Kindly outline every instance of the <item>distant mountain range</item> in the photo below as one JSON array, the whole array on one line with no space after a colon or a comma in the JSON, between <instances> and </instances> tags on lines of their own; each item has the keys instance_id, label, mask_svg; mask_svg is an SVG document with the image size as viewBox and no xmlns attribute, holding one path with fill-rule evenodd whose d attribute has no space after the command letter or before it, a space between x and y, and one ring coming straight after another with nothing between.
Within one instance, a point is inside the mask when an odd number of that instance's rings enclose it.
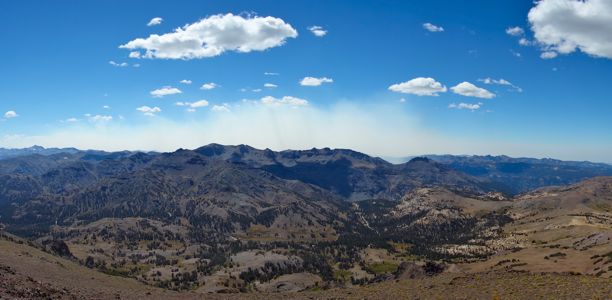
<instances>
[{"instance_id":1,"label":"distant mountain range","mask_svg":"<svg viewBox=\"0 0 612 300\"><path fill-rule=\"evenodd\" d=\"M492 190L509 195L524 193L541 187L572 184L588 178L599 176L612 176L612 165L585 161L565 161L553 159L515 158L504 156L426 155L395 160L405 162L393 164L382 159L346 149L315 149L299 151L291 150L276 152L268 149L260 150L245 145L227 146L212 144L193 151L208 157L219 159L232 163L259 168L282 178L300 180L333 191L350 200L359 200L380 197L384 199L396 199L401 197L403 190L398 194L390 195L394 190L382 191L387 183L374 178L377 174L386 173L388 178L397 175L402 166L416 166L413 159L417 161L427 158L437 163L438 168L454 170L470 177L463 179L472 181L470 189L474 189L477 184L482 191ZM71 159L78 158L86 161L105 160L113 158L122 158L139 152L122 151L118 152L110 152L94 150L79 150L75 148L46 148L39 146L20 149L10 149L0 148L0 160L34 155L49 156L60 154L74 155ZM377 189L372 186L368 187L356 186L366 184L363 178L369 178L368 184L377 185L380 194L359 189ZM433 180L425 174L420 174L422 181L414 184L425 184ZM362 172L364 165L377 172ZM443 183L440 178L436 178L435 184ZM155 152L146 152L147 155L160 155ZM359 181L359 184L351 183L350 180ZM348 168L349 164L359 168ZM421 164L433 166L437 164Z\"/></svg>"},{"instance_id":2,"label":"distant mountain range","mask_svg":"<svg viewBox=\"0 0 612 300\"><path fill-rule=\"evenodd\" d=\"M543 186L558 186L572 184L588 178L599 176L612 176L612 165L601 163L594 163L586 161L564 161L553 159L513 158L506 156L464 156L442 155L428 155L427 157L453 169L478 178L490 180L504 185L503 193L514 194L527 192Z\"/></svg>"},{"instance_id":3,"label":"distant mountain range","mask_svg":"<svg viewBox=\"0 0 612 300\"><path fill-rule=\"evenodd\" d=\"M16 148L14 149L0 148L0 159L4 159L14 157L30 155L34 154L45 155L49 155L61 153L75 153L80 151L75 148L45 148L41 146L33 146L28 148Z\"/></svg>"}]
</instances>

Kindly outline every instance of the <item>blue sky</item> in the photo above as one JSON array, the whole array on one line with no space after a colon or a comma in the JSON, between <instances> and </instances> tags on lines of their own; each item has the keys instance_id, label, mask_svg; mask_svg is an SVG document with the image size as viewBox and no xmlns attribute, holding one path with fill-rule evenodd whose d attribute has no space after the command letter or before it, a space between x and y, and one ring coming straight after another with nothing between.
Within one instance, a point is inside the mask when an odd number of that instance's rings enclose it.
<instances>
[{"instance_id":1,"label":"blue sky","mask_svg":"<svg viewBox=\"0 0 612 300\"><path fill-rule=\"evenodd\" d=\"M230 144L242 143L273 149L324 147L345 147L383 156L404 156L428 153L475 154L498 154L612 162L612 104L609 88L612 72L612 6L603 0L588 0L584 2L546 0L536 4L531 1L157 1L0 1L0 83L0 113L0 147L25 147L33 144L114 150L131 149L170 151L180 147L191 148L211 142ZM188 25L215 27L211 32L193 30L214 44L201 47L208 54L188 54L189 47L168 38L160 51L148 36L169 34ZM182 92L154 98L151 92L165 87L178 89ZM305 78L327 79L317 86L299 84ZM227 22L239 22L237 32L226 29ZM318 25L325 34L319 37L308 29ZM141 37L137 46L119 48ZM159 25L147 24L155 17L162 19ZM266 21L265 31L251 32ZM201 89L205 83L214 83L214 89ZM140 58L129 57L131 52L139 52ZM182 39L191 32L185 28ZM267 82L277 87L264 87Z\"/></svg>"}]
</instances>

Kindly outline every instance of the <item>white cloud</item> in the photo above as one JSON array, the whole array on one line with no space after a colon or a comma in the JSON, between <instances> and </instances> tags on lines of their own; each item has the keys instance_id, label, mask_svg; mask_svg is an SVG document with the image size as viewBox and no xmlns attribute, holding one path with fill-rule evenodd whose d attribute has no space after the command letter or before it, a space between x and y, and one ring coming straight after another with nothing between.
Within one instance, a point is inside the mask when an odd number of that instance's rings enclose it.
<instances>
[{"instance_id":1,"label":"white cloud","mask_svg":"<svg viewBox=\"0 0 612 300\"><path fill-rule=\"evenodd\" d=\"M514 36L520 36L524 35L524 29L520 27L516 26L514 27L510 27L506 29L506 33L509 35Z\"/></svg>"},{"instance_id":2,"label":"white cloud","mask_svg":"<svg viewBox=\"0 0 612 300\"><path fill-rule=\"evenodd\" d=\"M173 32L160 35L153 34L146 38L138 38L120 46L120 48L132 50L144 49L143 57L147 58L168 59L192 59L218 56L227 51L246 53L253 51L261 51L283 45L287 39L297 37L298 33L291 25L279 18L271 17L246 17L230 14L223 15L219 14L205 18L177 29Z\"/></svg>"},{"instance_id":3,"label":"white cloud","mask_svg":"<svg viewBox=\"0 0 612 300\"><path fill-rule=\"evenodd\" d=\"M490 99L496 96L489 91L483 88L478 87L468 82L463 82L451 88L454 93L464 96L481 98Z\"/></svg>"},{"instance_id":4,"label":"white cloud","mask_svg":"<svg viewBox=\"0 0 612 300\"><path fill-rule=\"evenodd\" d=\"M175 105L180 106L187 106L188 108L187 110L191 112L194 112L196 108L199 108L204 107L209 105L209 102L206 100L198 100L200 101L190 102L176 102Z\"/></svg>"},{"instance_id":5,"label":"white cloud","mask_svg":"<svg viewBox=\"0 0 612 300\"><path fill-rule=\"evenodd\" d=\"M437 26L431 23L425 23L421 26L423 26L423 28L431 32L443 32L444 30L444 28L440 26Z\"/></svg>"},{"instance_id":6,"label":"white cloud","mask_svg":"<svg viewBox=\"0 0 612 300\"><path fill-rule=\"evenodd\" d=\"M139 107L135 110L142 112L144 115L149 116L155 116L155 114L161 112L161 109L158 107L140 106L142 107Z\"/></svg>"},{"instance_id":7,"label":"white cloud","mask_svg":"<svg viewBox=\"0 0 612 300\"><path fill-rule=\"evenodd\" d=\"M263 90L260 88L255 88L257 89L252 89L252 92L260 92Z\"/></svg>"},{"instance_id":8,"label":"white cloud","mask_svg":"<svg viewBox=\"0 0 612 300\"><path fill-rule=\"evenodd\" d=\"M109 109L112 108L108 105L103 105L102 108L105 109Z\"/></svg>"},{"instance_id":9,"label":"white cloud","mask_svg":"<svg viewBox=\"0 0 612 300\"><path fill-rule=\"evenodd\" d=\"M331 78L323 77L319 78L311 77L305 77L300 81L300 85L305 86L319 86L324 83L333 83L333 79Z\"/></svg>"},{"instance_id":10,"label":"white cloud","mask_svg":"<svg viewBox=\"0 0 612 300\"><path fill-rule=\"evenodd\" d=\"M7 119L14 118L19 116L15 111L11 110L6 112L5 111L4 118Z\"/></svg>"},{"instance_id":11,"label":"white cloud","mask_svg":"<svg viewBox=\"0 0 612 300\"><path fill-rule=\"evenodd\" d=\"M512 55L519 58L522 57L521 53L515 51L511 49L509 50Z\"/></svg>"},{"instance_id":12,"label":"white cloud","mask_svg":"<svg viewBox=\"0 0 612 300\"><path fill-rule=\"evenodd\" d=\"M141 53L137 51L131 51L128 56L130 58L139 58L141 57Z\"/></svg>"},{"instance_id":13,"label":"white cloud","mask_svg":"<svg viewBox=\"0 0 612 300\"><path fill-rule=\"evenodd\" d=\"M267 96L262 98L261 98L260 102L265 105L272 106L276 106L287 105L296 107L301 106L305 106L309 105L307 100L291 96L285 96L279 99L271 96Z\"/></svg>"},{"instance_id":14,"label":"white cloud","mask_svg":"<svg viewBox=\"0 0 612 300\"><path fill-rule=\"evenodd\" d=\"M195 108L204 107L209 105L209 102L206 100L200 100L195 102L194 102L189 105L193 108Z\"/></svg>"},{"instance_id":15,"label":"white cloud","mask_svg":"<svg viewBox=\"0 0 612 300\"><path fill-rule=\"evenodd\" d=\"M159 98L170 95L177 94L181 94L182 92L180 89L169 86L166 86L159 89L156 89L150 92L150 94L154 97Z\"/></svg>"},{"instance_id":16,"label":"white cloud","mask_svg":"<svg viewBox=\"0 0 612 300\"><path fill-rule=\"evenodd\" d=\"M108 62L110 63L109 64L116 67L127 67L128 65L129 64L125 62L119 63L116 62L112 60Z\"/></svg>"},{"instance_id":17,"label":"white cloud","mask_svg":"<svg viewBox=\"0 0 612 300\"><path fill-rule=\"evenodd\" d=\"M152 18L147 24L147 26L153 26L161 24L163 21L164 20L160 17L154 17L156 18Z\"/></svg>"},{"instance_id":18,"label":"white cloud","mask_svg":"<svg viewBox=\"0 0 612 300\"><path fill-rule=\"evenodd\" d=\"M190 80L184 79L180 81L180 83L185 84L192 84L192 81Z\"/></svg>"},{"instance_id":19,"label":"white cloud","mask_svg":"<svg viewBox=\"0 0 612 300\"><path fill-rule=\"evenodd\" d=\"M266 83L265 82L264 87L269 88L274 88L279 87L275 84L271 83Z\"/></svg>"},{"instance_id":20,"label":"white cloud","mask_svg":"<svg viewBox=\"0 0 612 300\"><path fill-rule=\"evenodd\" d=\"M480 109L482 107L482 103L473 104L465 103L461 103L457 104L453 103L448 106L449 108L460 109L465 109L473 111Z\"/></svg>"},{"instance_id":21,"label":"white cloud","mask_svg":"<svg viewBox=\"0 0 612 300\"><path fill-rule=\"evenodd\" d=\"M438 96L439 93L446 92L447 88L439 82L432 78L418 77L408 81L396 84L391 85L388 89L395 92L408 94L412 94L420 96Z\"/></svg>"},{"instance_id":22,"label":"white cloud","mask_svg":"<svg viewBox=\"0 0 612 300\"><path fill-rule=\"evenodd\" d=\"M400 98L399 101L401 103L405 103L406 101L406 99L404 98Z\"/></svg>"},{"instance_id":23,"label":"white cloud","mask_svg":"<svg viewBox=\"0 0 612 300\"><path fill-rule=\"evenodd\" d=\"M312 32L315 36L320 37L322 37L326 35L328 31L323 28L324 27L318 26L312 26L308 27L308 30Z\"/></svg>"},{"instance_id":24,"label":"white cloud","mask_svg":"<svg viewBox=\"0 0 612 300\"><path fill-rule=\"evenodd\" d=\"M529 11L528 17L535 39L541 46L544 52L541 57L547 59L554 58L556 53L568 54L578 50L596 57L612 58L612 0L586 0L582 1L568 0L541 0Z\"/></svg>"},{"instance_id":25,"label":"white cloud","mask_svg":"<svg viewBox=\"0 0 612 300\"><path fill-rule=\"evenodd\" d=\"M220 86L219 85L213 82L209 82L211 83L206 83L201 86L200 89L205 90L211 90L216 88Z\"/></svg>"},{"instance_id":26,"label":"white cloud","mask_svg":"<svg viewBox=\"0 0 612 300\"><path fill-rule=\"evenodd\" d=\"M533 42L528 39L524 37L525 33L524 29L520 27L516 26L515 27L511 27L507 28L505 32L509 35L516 37L519 37L518 43L522 46L530 46L534 44L534 42ZM511 50L515 56L520 57L520 53L514 52Z\"/></svg>"},{"instance_id":27,"label":"white cloud","mask_svg":"<svg viewBox=\"0 0 612 300\"><path fill-rule=\"evenodd\" d=\"M75 123L79 121L77 118L71 117L73 118L69 118L61 121L61 122L70 123Z\"/></svg>"},{"instance_id":28,"label":"white cloud","mask_svg":"<svg viewBox=\"0 0 612 300\"><path fill-rule=\"evenodd\" d=\"M230 109L228 104L225 103L221 105L213 105L211 109L212 111L217 112L230 112Z\"/></svg>"},{"instance_id":29,"label":"white cloud","mask_svg":"<svg viewBox=\"0 0 612 300\"><path fill-rule=\"evenodd\" d=\"M142 65L138 64L133 64L132 66L136 68L138 68Z\"/></svg>"},{"instance_id":30,"label":"white cloud","mask_svg":"<svg viewBox=\"0 0 612 300\"><path fill-rule=\"evenodd\" d=\"M525 38L520 38L518 43L520 44L518 45L525 46L529 46L533 44L533 42Z\"/></svg>"},{"instance_id":31,"label":"white cloud","mask_svg":"<svg viewBox=\"0 0 612 300\"><path fill-rule=\"evenodd\" d=\"M489 77L482 79L478 79L478 81L487 84L501 85L508 86L512 87L513 89L519 92L522 92L522 88L521 88L502 78L498 79L488 78Z\"/></svg>"},{"instance_id":32,"label":"white cloud","mask_svg":"<svg viewBox=\"0 0 612 300\"><path fill-rule=\"evenodd\" d=\"M86 117L88 117L89 121L94 122L107 122L112 120L113 118L112 116L108 115L97 115L85 114Z\"/></svg>"},{"instance_id":33,"label":"white cloud","mask_svg":"<svg viewBox=\"0 0 612 300\"><path fill-rule=\"evenodd\" d=\"M271 76L275 76L279 75L279 73L273 72L264 72L264 75Z\"/></svg>"},{"instance_id":34,"label":"white cloud","mask_svg":"<svg viewBox=\"0 0 612 300\"><path fill-rule=\"evenodd\" d=\"M543 59L552 59L557 57L558 55L558 53L554 51L545 51L541 53L540 57Z\"/></svg>"}]
</instances>

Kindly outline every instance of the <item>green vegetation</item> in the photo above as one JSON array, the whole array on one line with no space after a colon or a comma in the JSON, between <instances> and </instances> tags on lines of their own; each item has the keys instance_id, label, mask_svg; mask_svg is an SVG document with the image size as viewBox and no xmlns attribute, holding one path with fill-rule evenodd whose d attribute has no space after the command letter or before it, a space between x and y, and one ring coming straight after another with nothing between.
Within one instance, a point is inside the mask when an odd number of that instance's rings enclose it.
<instances>
[{"instance_id":1,"label":"green vegetation","mask_svg":"<svg viewBox=\"0 0 612 300\"><path fill-rule=\"evenodd\" d=\"M351 280L351 276L352 274L350 271L346 270L335 270L333 273L333 277L335 281L343 283L348 282Z\"/></svg>"},{"instance_id":2,"label":"green vegetation","mask_svg":"<svg viewBox=\"0 0 612 300\"><path fill-rule=\"evenodd\" d=\"M374 263L368 265L367 270L377 275L383 274L392 273L396 272L398 268L398 264L392 262L388 262L384 261L386 262Z\"/></svg>"}]
</instances>

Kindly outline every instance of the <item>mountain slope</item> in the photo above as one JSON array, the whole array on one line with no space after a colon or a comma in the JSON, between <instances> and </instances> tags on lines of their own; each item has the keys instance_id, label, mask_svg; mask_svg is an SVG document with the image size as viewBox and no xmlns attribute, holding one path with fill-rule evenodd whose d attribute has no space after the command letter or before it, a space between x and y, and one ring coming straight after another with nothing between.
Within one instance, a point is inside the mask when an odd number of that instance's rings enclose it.
<instances>
[{"instance_id":1,"label":"mountain slope","mask_svg":"<svg viewBox=\"0 0 612 300\"><path fill-rule=\"evenodd\" d=\"M224 146L212 144L193 150L179 150L171 153L85 152L22 156L0 160L0 221L7 230L72 257L82 265L111 274L135 278L143 282L168 289L219 292L301 290L316 287L370 283L402 276L400 272L418 272L421 265L436 259L454 263L467 272L478 272L510 266L514 269L578 272L607 277L610 228L611 178L596 178L569 187L545 188L509 199L497 191L495 182L475 178L427 158L417 158L397 166L352 150L315 149L300 151L259 150L246 146ZM566 247L564 254L589 267L581 268L536 254L550 247ZM433 263L434 273L453 270L455 266ZM508 264L513 258L529 262L528 266Z\"/></svg>"},{"instance_id":2,"label":"mountain slope","mask_svg":"<svg viewBox=\"0 0 612 300\"><path fill-rule=\"evenodd\" d=\"M394 165L379 158L374 158L362 153L345 149L331 149L291 150L276 152L269 150L259 150L245 145L233 146L224 146L212 144L193 150L210 158L222 160L236 164L244 164L254 168L262 169L281 178L295 180L316 185L324 189L329 190L351 201L374 199L399 200L405 192L418 187L430 185L437 185L472 193L482 193L487 190L486 184L459 172L454 171L427 159L415 159L404 164Z\"/></svg>"},{"instance_id":3,"label":"mountain slope","mask_svg":"<svg viewBox=\"0 0 612 300\"><path fill-rule=\"evenodd\" d=\"M540 187L549 186L558 186L572 184L590 178L598 176L612 176L612 165L599 163L568 161L563 161L552 159L514 158L506 156L464 156L442 155L428 155L429 158L445 165L452 169L498 184L497 191L504 191L509 194L518 194L527 192Z\"/></svg>"},{"instance_id":4,"label":"mountain slope","mask_svg":"<svg viewBox=\"0 0 612 300\"><path fill-rule=\"evenodd\" d=\"M426 299L431 298L456 298L467 297L475 299L504 298L538 298L553 297L559 299L605 299L612 291L611 279L555 274L537 274L493 272L470 274L447 273L440 276L420 279L405 279L358 287L283 293L254 293L226 295L218 294L200 294L192 292L175 292L144 285L132 279L109 275L94 271L68 260L54 256L27 245L0 238L0 297L7 298L46 299L50 298L71 299L114 299L118 298L141 299L200 299L204 297L211 299L377 299L387 298L410 299L416 296ZM476 280L479 284L473 285Z\"/></svg>"}]
</instances>

